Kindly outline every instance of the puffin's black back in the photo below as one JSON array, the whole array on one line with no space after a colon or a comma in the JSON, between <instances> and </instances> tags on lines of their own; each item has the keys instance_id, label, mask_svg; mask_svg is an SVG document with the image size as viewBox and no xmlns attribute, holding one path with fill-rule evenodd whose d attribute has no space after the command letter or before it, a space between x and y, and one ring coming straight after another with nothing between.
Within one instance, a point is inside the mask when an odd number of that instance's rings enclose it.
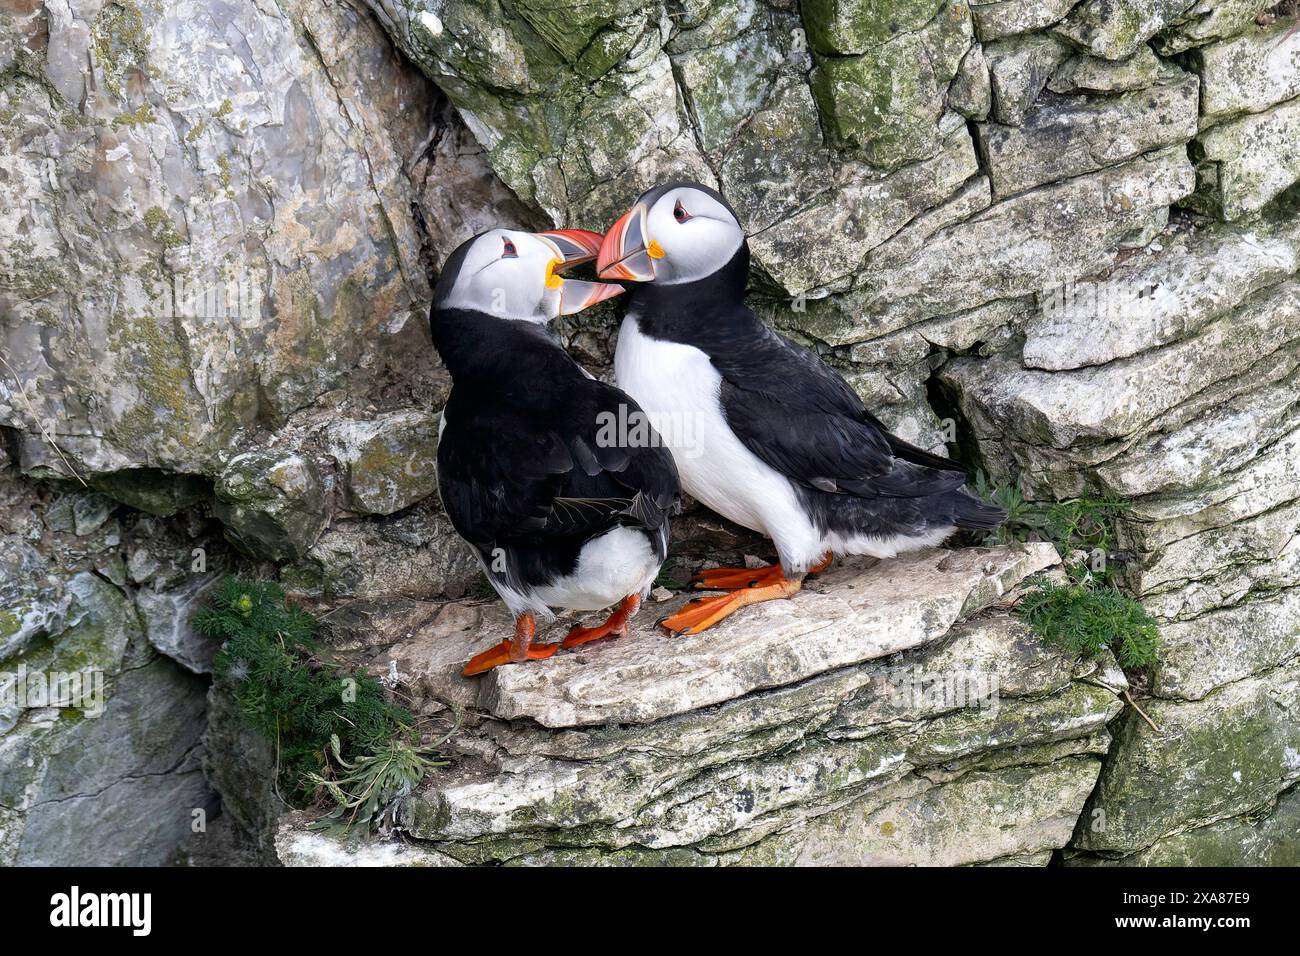
<instances>
[{"instance_id":1,"label":"puffin's black back","mask_svg":"<svg viewBox=\"0 0 1300 956\"><path fill-rule=\"evenodd\" d=\"M638 285L628 307L643 335L694 346L704 352L722 377L720 402L728 425L754 455L791 480L820 530L881 536L921 534L940 525L992 529L1006 514L961 490L967 473L959 464L931 454L891 434L866 408L854 389L819 357L766 326L743 302L749 263L748 247L744 243L726 266L704 279L688 283Z\"/></svg>"},{"instance_id":2,"label":"puffin's black back","mask_svg":"<svg viewBox=\"0 0 1300 956\"><path fill-rule=\"evenodd\" d=\"M603 413L626 417L641 408L622 391L589 377L538 325L468 311L434 308L430 320L435 345L454 381L444 413L446 424L438 448L439 485L444 507L457 532L474 546L491 566L494 549L502 549L510 565L500 571L511 588L533 587L572 572L583 543L618 525L641 528L648 533L661 560L666 554L668 518L680 508L678 475L668 450L656 444L648 447L602 446L597 440Z\"/></svg>"}]
</instances>

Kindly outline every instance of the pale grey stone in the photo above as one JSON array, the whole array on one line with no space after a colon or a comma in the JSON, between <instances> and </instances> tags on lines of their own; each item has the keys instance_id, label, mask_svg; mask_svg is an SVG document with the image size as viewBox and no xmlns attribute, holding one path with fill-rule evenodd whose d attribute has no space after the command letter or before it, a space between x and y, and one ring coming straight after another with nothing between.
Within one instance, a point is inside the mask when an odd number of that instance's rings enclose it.
<instances>
[{"instance_id":1,"label":"pale grey stone","mask_svg":"<svg viewBox=\"0 0 1300 956\"><path fill-rule=\"evenodd\" d=\"M1202 82L1201 111L1204 125L1209 125L1225 117L1244 112L1258 113L1276 104L1300 96L1300 34L1293 19L1281 18L1269 27L1201 47L1194 52L1192 63Z\"/></svg>"},{"instance_id":2,"label":"pale grey stone","mask_svg":"<svg viewBox=\"0 0 1300 956\"><path fill-rule=\"evenodd\" d=\"M194 809L214 815L217 802L199 769L197 748L204 724L203 682L163 657L139 653L140 625L132 605L119 590L92 573L84 572L66 582L73 599L67 627L41 649L5 665L0 681L21 664L28 672L97 674L79 703L68 709L28 710L8 733L0 736L0 803L6 810L0 842L0 859L7 854L14 865L65 865L164 864L191 827Z\"/></svg>"},{"instance_id":3,"label":"pale grey stone","mask_svg":"<svg viewBox=\"0 0 1300 956\"><path fill-rule=\"evenodd\" d=\"M1267 431L1252 435L1250 426L1259 416L1246 400L1228 414L1215 420L1206 433L1222 440L1234 455L1225 467L1217 467L1208 460L1196 461L1186 485L1172 485L1174 490L1190 490L1195 493L1143 498L1134 502L1131 511L1136 520L1130 532L1139 547L1153 550L1205 530L1229 526L1300 498L1300 424L1292 413L1292 427L1275 435ZM1133 476L1131 485L1116 487L1120 494L1140 494L1140 473ZM1200 451L1209 444L1203 434L1191 432L1187 445ZM1276 400L1294 392L1295 384L1288 384L1290 391L1264 397ZM1189 457L1184 453L1173 458Z\"/></svg>"},{"instance_id":4,"label":"pale grey stone","mask_svg":"<svg viewBox=\"0 0 1300 956\"><path fill-rule=\"evenodd\" d=\"M829 187L833 171L832 156L825 147L812 93L802 77L783 73L776 81L763 107L752 115L726 151L719 170L724 190L749 233L758 233L797 211L800 205Z\"/></svg>"},{"instance_id":5,"label":"pale grey stone","mask_svg":"<svg viewBox=\"0 0 1300 956\"><path fill-rule=\"evenodd\" d=\"M1245 371L1254 361L1300 336L1300 287L1291 281L1261 294L1230 315L1209 324L1197 336L1105 365L1055 373L1026 369L1002 357L982 361L960 359L944 369L944 377L960 391L967 405L983 419L1024 439L1063 448L1078 440L1124 437L1214 382Z\"/></svg>"},{"instance_id":6,"label":"pale grey stone","mask_svg":"<svg viewBox=\"0 0 1300 956\"><path fill-rule=\"evenodd\" d=\"M1078 0L972 0L971 10L979 40L986 43L1003 37L1040 30L1061 20L1072 8Z\"/></svg>"},{"instance_id":7,"label":"pale grey stone","mask_svg":"<svg viewBox=\"0 0 1300 956\"><path fill-rule=\"evenodd\" d=\"M1056 33L1097 56L1115 60L1128 58L1152 37L1169 25L1177 23L1196 0L1086 0L1073 9L1061 24L1054 28Z\"/></svg>"},{"instance_id":8,"label":"pale grey stone","mask_svg":"<svg viewBox=\"0 0 1300 956\"><path fill-rule=\"evenodd\" d=\"M848 164L841 168L833 190L822 193L797 212L748 238L757 261L778 283L793 295L805 294L816 295L820 290L851 278L868 253L925 210L946 198L979 169L973 145L965 125L960 125L946 138L942 151L936 157L884 174L859 164ZM808 235L818 235L819 241L809 246Z\"/></svg>"},{"instance_id":9,"label":"pale grey stone","mask_svg":"<svg viewBox=\"0 0 1300 956\"><path fill-rule=\"evenodd\" d=\"M1093 672L1040 645L1021 624L998 611L953 628L945 639L872 662L831 670L810 679L641 725L604 724L550 731L531 721L489 722L456 742L492 767L444 775L407 805L402 824L433 849L466 862L503 859L521 863L655 861L687 864L786 863L832 853L876 863L892 852L918 860L984 862L1064 844L1107 745L1105 725L1120 709L1113 692L1091 683ZM854 799L860 816L883 806L905 815L932 801L970 808L951 825L856 850L816 821ZM397 666L419 667L427 652L411 647ZM955 698L953 681L968 681L969 696ZM971 822L978 816L996 825L987 830ZM602 666L593 649L587 667ZM426 681L455 679L429 672ZM1002 800L1012 788L1023 798Z\"/></svg>"},{"instance_id":10,"label":"pale grey stone","mask_svg":"<svg viewBox=\"0 0 1300 956\"><path fill-rule=\"evenodd\" d=\"M736 856L745 863L781 863L805 866L956 866L1057 849L1069 841L1077 819L1078 807L1091 791L1101 763L1093 758L1066 758L1041 768L1018 768L999 772L971 773L950 784L932 787L866 810L852 804L810 821L806 832L773 837Z\"/></svg>"},{"instance_id":11,"label":"pale grey stone","mask_svg":"<svg viewBox=\"0 0 1300 956\"><path fill-rule=\"evenodd\" d=\"M189 583L170 590L158 591L145 587L136 593L136 602L144 629L150 643L159 651L196 674L211 674L213 658L219 649L220 642L196 632L189 622L210 590L220 580L215 576L196 576Z\"/></svg>"},{"instance_id":12,"label":"pale grey stone","mask_svg":"<svg viewBox=\"0 0 1300 956\"><path fill-rule=\"evenodd\" d=\"M998 203L966 219L941 228L927 238L922 247L906 262L875 269L863 277L858 293L864 309L886 328L896 328L911 322L968 310L995 300L1021 297L1092 271L1111 255L1115 244L1126 232L1147 220L1153 212L1186 195L1193 187L1193 174L1184 149L1171 149L1060 183L1054 183ZM1017 242L1007 242L1007 236L1020 236Z\"/></svg>"},{"instance_id":13,"label":"pale grey stone","mask_svg":"<svg viewBox=\"0 0 1300 956\"><path fill-rule=\"evenodd\" d=\"M49 572L45 558L30 544L13 535L0 536L0 651L0 663L26 651L30 644L42 636L62 630L71 599L59 585L57 577L47 577Z\"/></svg>"},{"instance_id":14,"label":"pale grey stone","mask_svg":"<svg viewBox=\"0 0 1300 956\"><path fill-rule=\"evenodd\" d=\"M0 424L21 430L22 468L72 478L150 467L212 476L258 424L282 418L387 353L399 328L425 313L429 294L410 206L415 194L401 168L426 130L434 90L394 52L376 23L341 8L300 0L274 5L234 0L180 7L158 4L65 2L19 24L32 64L6 78L3 136L10 159L0 229L13 239L0 253L0 271L20 278L0 291L0 350L12 368L0 377ZM49 423L54 443L41 438L41 423Z\"/></svg>"},{"instance_id":15,"label":"pale grey stone","mask_svg":"<svg viewBox=\"0 0 1300 956\"><path fill-rule=\"evenodd\" d=\"M1300 654L1300 587L1293 586L1284 590L1270 592L1261 587L1261 596L1226 608L1210 611L1186 621L1173 621L1161 625L1162 659L1156 670L1153 692L1162 697L1200 700L1217 688L1284 663ZM1292 509L1288 531L1294 538L1300 525ZM1292 549L1291 564L1293 573L1298 564Z\"/></svg>"},{"instance_id":16,"label":"pale grey stone","mask_svg":"<svg viewBox=\"0 0 1300 956\"><path fill-rule=\"evenodd\" d=\"M1128 713L1083 816L1086 824L1077 831L1072 845L1079 849L1123 853L1139 850L1168 835L1234 817L1270 801L1300 777L1300 659L1293 659L1288 665L1219 688L1200 700L1191 702L1152 700L1143 702L1143 709L1159 730L1154 729L1135 712Z\"/></svg>"},{"instance_id":17,"label":"pale grey stone","mask_svg":"<svg viewBox=\"0 0 1300 956\"><path fill-rule=\"evenodd\" d=\"M1293 787L1280 796L1276 803L1256 809L1241 817L1226 820L1160 839L1147 848L1126 856L1106 857L1087 855L1066 855L1064 865L1150 867L1300 866L1300 788Z\"/></svg>"},{"instance_id":18,"label":"pale grey stone","mask_svg":"<svg viewBox=\"0 0 1300 956\"><path fill-rule=\"evenodd\" d=\"M404 509L437 491L436 460L438 436L438 419L423 410L388 413L364 420L349 419L336 421L329 426L325 437L331 453L343 470L343 486L348 506L358 513L386 515Z\"/></svg>"},{"instance_id":19,"label":"pale grey stone","mask_svg":"<svg viewBox=\"0 0 1300 956\"><path fill-rule=\"evenodd\" d=\"M776 78L777 70L787 59L776 44L774 34L766 30L753 30L703 46L695 46L679 53L679 43L674 42L672 61L679 82L687 97L703 150L711 154L729 144L737 131L763 105Z\"/></svg>"},{"instance_id":20,"label":"pale grey stone","mask_svg":"<svg viewBox=\"0 0 1300 956\"><path fill-rule=\"evenodd\" d=\"M411 843L387 842L357 834L349 838L305 830L303 821L296 821L291 818L280 825L276 835L275 850L278 862L285 866L338 867L436 867L461 866L456 860L435 850Z\"/></svg>"},{"instance_id":21,"label":"pale grey stone","mask_svg":"<svg viewBox=\"0 0 1300 956\"><path fill-rule=\"evenodd\" d=\"M1116 164L1137 155L1190 140L1197 132L1197 79L1189 74L1181 74L1168 81L1138 92L1102 97L1044 95L1023 117L1018 125L977 124L979 147L989 167L995 196L1003 196Z\"/></svg>"},{"instance_id":22,"label":"pale grey stone","mask_svg":"<svg viewBox=\"0 0 1300 956\"><path fill-rule=\"evenodd\" d=\"M401 595L422 598L463 596L474 581L482 581L482 572L472 550L452 529L450 522L432 500L426 500L403 512L374 521L348 520L335 522L305 553L302 559L284 568L281 575L295 590L331 601L342 598L365 599Z\"/></svg>"},{"instance_id":23,"label":"pale grey stone","mask_svg":"<svg viewBox=\"0 0 1300 956\"><path fill-rule=\"evenodd\" d=\"M1158 58L1149 47L1144 46L1126 60L1114 61L1077 53L1062 64L1049 81L1048 88L1057 93L1122 93L1149 87L1170 68Z\"/></svg>"},{"instance_id":24,"label":"pale grey stone","mask_svg":"<svg viewBox=\"0 0 1300 956\"><path fill-rule=\"evenodd\" d=\"M1295 273L1300 267L1300 233L1295 229L1252 228L1217 227L1172 237L1159 248L1127 260L1101 279L1065 284L1039 297L1039 313L1026 324L1023 360L1028 367L1055 370L1103 364L1193 335L1214 318L1235 307L1252 294Z\"/></svg>"},{"instance_id":25,"label":"pale grey stone","mask_svg":"<svg viewBox=\"0 0 1300 956\"><path fill-rule=\"evenodd\" d=\"M1193 148L1197 177L1196 208L1226 220L1235 220L1261 209L1300 178L1300 153L1292 147L1300 138L1300 97L1260 113L1252 114L1214 126L1198 137Z\"/></svg>"},{"instance_id":26,"label":"pale grey stone","mask_svg":"<svg viewBox=\"0 0 1300 956\"><path fill-rule=\"evenodd\" d=\"M1069 47L1051 36L1035 34L1022 37L1013 37L991 43L984 48L990 69L993 98L993 117L997 122L1008 125L1018 125L1023 121L1026 114L1055 71L1070 55Z\"/></svg>"},{"instance_id":27,"label":"pale grey stone","mask_svg":"<svg viewBox=\"0 0 1300 956\"><path fill-rule=\"evenodd\" d=\"M306 554L328 523L322 483L317 469L310 459L291 451L265 450L238 455L227 464L216 483L214 512L221 520L231 541L250 554L277 560L300 558Z\"/></svg>"},{"instance_id":28,"label":"pale grey stone","mask_svg":"<svg viewBox=\"0 0 1300 956\"><path fill-rule=\"evenodd\" d=\"M1148 606L1167 619L1190 617L1199 612L1198 602L1191 601L1189 583L1195 582L1207 593L1218 590L1223 596L1216 604L1228 604L1250 587L1263 591L1300 583L1295 577L1296 551L1295 532L1300 523L1300 505L1287 504L1223 526L1209 528L1165 543L1153 551L1144 553L1139 582L1141 594L1147 595ZM1144 540L1135 534L1135 543Z\"/></svg>"},{"instance_id":29,"label":"pale grey stone","mask_svg":"<svg viewBox=\"0 0 1300 956\"><path fill-rule=\"evenodd\" d=\"M949 89L948 98L949 106L969 119L982 120L987 118L992 108L992 84L988 62L980 44L973 44L960 64L958 71Z\"/></svg>"},{"instance_id":30,"label":"pale grey stone","mask_svg":"<svg viewBox=\"0 0 1300 956\"><path fill-rule=\"evenodd\" d=\"M1173 25L1155 38L1154 45L1162 55L1170 55L1248 30L1260 13L1275 5L1274 0L1197 0L1180 15Z\"/></svg>"},{"instance_id":31,"label":"pale grey stone","mask_svg":"<svg viewBox=\"0 0 1300 956\"><path fill-rule=\"evenodd\" d=\"M1276 450L1287 451L1294 447L1294 431L1300 423L1300 412L1287 403L1300 381L1294 370L1300 361L1300 349L1292 345L1276 353L1284 374L1277 378L1261 369L1247 369L1241 376L1206 390L1148 429L1152 433L1104 456L1091 472L1106 490L1124 497L1157 493L1192 493L1191 503L1171 510L1178 514L1206 509L1196 520L1209 522L1214 514L1234 514L1224 523L1257 513L1261 500L1271 507L1297 497L1293 477L1283 471L1274 484L1253 485L1253 475L1271 469ZM1154 515L1169 512L1168 502L1136 504L1140 512ZM1237 495L1222 512L1207 507L1222 501L1224 496Z\"/></svg>"}]
</instances>

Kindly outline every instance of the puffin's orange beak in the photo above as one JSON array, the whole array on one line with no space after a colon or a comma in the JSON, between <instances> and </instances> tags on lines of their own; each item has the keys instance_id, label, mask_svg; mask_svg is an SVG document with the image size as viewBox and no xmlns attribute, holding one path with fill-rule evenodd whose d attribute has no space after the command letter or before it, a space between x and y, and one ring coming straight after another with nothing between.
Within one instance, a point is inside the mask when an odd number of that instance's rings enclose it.
<instances>
[{"instance_id":1,"label":"puffin's orange beak","mask_svg":"<svg viewBox=\"0 0 1300 956\"><path fill-rule=\"evenodd\" d=\"M603 237L598 233L589 230L575 229L545 231L535 234L550 240L563 257L563 267L565 268L595 259L599 252Z\"/></svg>"},{"instance_id":2,"label":"puffin's orange beak","mask_svg":"<svg viewBox=\"0 0 1300 956\"><path fill-rule=\"evenodd\" d=\"M597 261L597 273L600 278L636 281L652 281L656 275L653 260L657 251L660 258L663 253L655 243L648 241L645 235L646 207L640 202L610 226L600 246Z\"/></svg>"},{"instance_id":3,"label":"puffin's orange beak","mask_svg":"<svg viewBox=\"0 0 1300 956\"><path fill-rule=\"evenodd\" d=\"M546 279L549 288L560 288L560 314L566 315L576 313L623 292L623 287L612 283L599 283L563 278L558 274L573 266L596 258L602 243L602 235L588 230L567 229L539 232L537 236L546 240L559 254L560 258L551 262Z\"/></svg>"}]
</instances>

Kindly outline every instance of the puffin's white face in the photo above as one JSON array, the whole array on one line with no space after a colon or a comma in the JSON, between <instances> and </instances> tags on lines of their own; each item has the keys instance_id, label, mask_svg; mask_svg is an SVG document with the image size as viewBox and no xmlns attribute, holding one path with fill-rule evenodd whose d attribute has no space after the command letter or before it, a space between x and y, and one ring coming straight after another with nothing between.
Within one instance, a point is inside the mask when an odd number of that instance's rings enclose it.
<instances>
[{"instance_id":1,"label":"puffin's white face","mask_svg":"<svg viewBox=\"0 0 1300 956\"><path fill-rule=\"evenodd\" d=\"M439 282L436 298L438 307L472 310L508 319L544 323L563 314L574 313L622 292L622 286L566 279L560 274L564 269L596 257L602 236L585 230L553 230L537 234L496 228L470 240L449 257L446 268L455 272Z\"/></svg>"},{"instance_id":2,"label":"puffin's white face","mask_svg":"<svg viewBox=\"0 0 1300 956\"><path fill-rule=\"evenodd\" d=\"M696 184L685 183L658 187L644 194L629 212L611 226L601 246L597 264L598 274L602 278L674 284L698 280L717 272L732 259L745 240L744 233L735 216L716 193Z\"/></svg>"}]
</instances>

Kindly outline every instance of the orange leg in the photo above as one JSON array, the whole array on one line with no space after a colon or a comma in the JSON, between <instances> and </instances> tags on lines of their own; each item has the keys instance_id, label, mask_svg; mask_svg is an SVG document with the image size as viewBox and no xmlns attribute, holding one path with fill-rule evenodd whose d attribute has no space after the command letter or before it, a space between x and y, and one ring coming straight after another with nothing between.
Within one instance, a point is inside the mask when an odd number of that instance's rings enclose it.
<instances>
[{"instance_id":1,"label":"orange leg","mask_svg":"<svg viewBox=\"0 0 1300 956\"><path fill-rule=\"evenodd\" d=\"M676 634L694 635L706 630L745 606L792 596L801 588L803 575L788 580L782 574L776 582L752 587L742 587L720 596L698 598L685 605L679 612L658 622L660 626Z\"/></svg>"},{"instance_id":2,"label":"orange leg","mask_svg":"<svg viewBox=\"0 0 1300 956\"><path fill-rule=\"evenodd\" d=\"M818 574L827 570L833 562L833 552L828 551L820 562L809 569L808 574Z\"/></svg>"},{"instance_id":3,"label":"orange leg","mask_svg":"<svg viewBox=\"0 0 1300 956\"><path fill-rule=\"evenodd\" d=\"M531 644L536 628L535 619L531 612L526 612L515 619L515 637L475 656L464 666L462 673L467 677L483 673L495 667L509 663L516 663L531 659L544 659L553 655L559 648L559 644Z\"/></svg>"},{"instance_id":4,"label":"orange leg","mask_svg":"<svg viewBox=\"0 0 1300 956\"><path fill-rule=\"evenodd\" d=\"M607 637L621 637L626 635L630 626L630 621L640 607L641 599L639 594L633 594L624 598L616 609L603 624L590 628L576 627L571 630L561 643L561 647L569 649Z\"/></svg>"}]
</instances>

